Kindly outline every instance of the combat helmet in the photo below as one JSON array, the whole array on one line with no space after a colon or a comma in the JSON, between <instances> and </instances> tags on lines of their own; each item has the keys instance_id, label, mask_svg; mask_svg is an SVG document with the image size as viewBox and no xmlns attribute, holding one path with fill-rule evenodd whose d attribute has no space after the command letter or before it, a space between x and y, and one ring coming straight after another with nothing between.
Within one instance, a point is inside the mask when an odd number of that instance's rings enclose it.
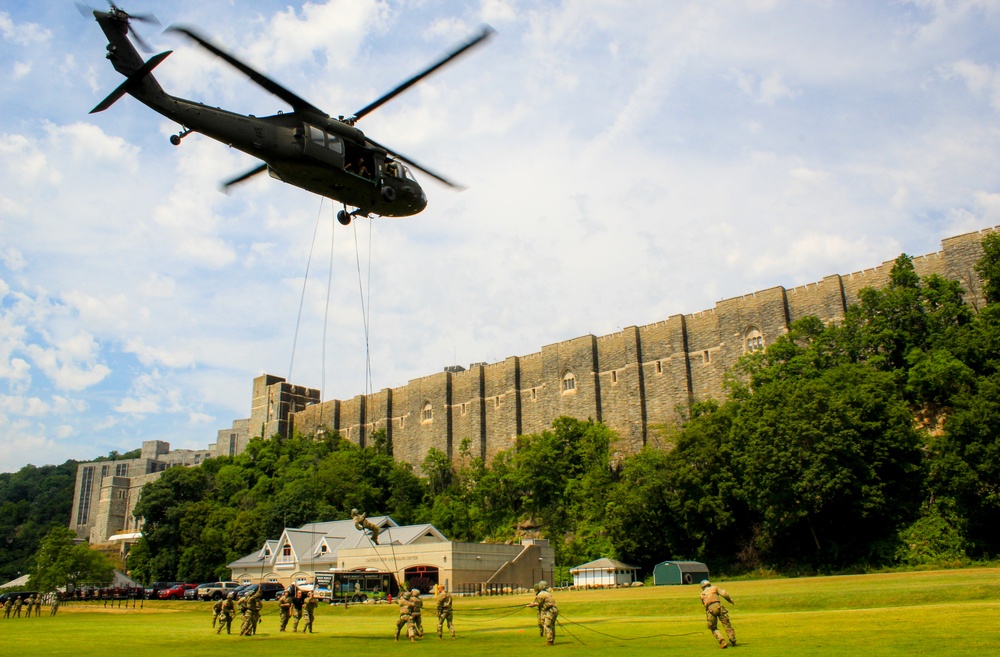
<instances>
[{"instance_id":1,"label":"combat helmet","mask_svg":"<svg viewBox=\"0 0 1000 657\"><path fill-rule=\"evenodd\" d=\"M227 597L229 599L235 599L235 592L230 592Z\"/></svg>"},{"instance_id":2,"label":"combat helmet","mask_svg":"<svg viewBox=\"0 0 1000 657\"><path fill-rule=\"evenodd\" d=\"M700 582L700 586L702 589L706 588L710 586L710 584L709 580L705 579Z\"/></svg>"},{"instance_id":3,"label":"combat helmet","mask_svg":"<svg viewBox=\"0 0 1000 657\"><path fill-rule=\"evenodd\" d=\"M546 580L540 580L536 585L536 590L541 591L545 590L548 588L548 584Z\"/></svg>"},{"instance_id":4,"label":"combat helmet","mask_svg":"<svg viewBox=\"0 0 1000 657\"><path fill-rule=\"evenodd\" d=\"M352 516L358 514L358 509L356 508L352 508L350 513L351 513Z\"/></svg>"}]
</instances>

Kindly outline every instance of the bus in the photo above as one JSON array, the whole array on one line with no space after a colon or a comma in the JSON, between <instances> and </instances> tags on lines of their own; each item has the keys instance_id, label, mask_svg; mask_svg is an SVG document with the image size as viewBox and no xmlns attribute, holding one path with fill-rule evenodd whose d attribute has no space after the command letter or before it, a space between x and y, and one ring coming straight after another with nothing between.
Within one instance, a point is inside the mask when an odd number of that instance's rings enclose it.
<instances>
[{"instance_id":1,"label":"bus","mask_svg":"<svg viewBox=\"0 0 1000 657\"><path fill-rule=\"evenodd\" d=\"M393 574L385 571L367 570L365 571L332 571L328 573L318 573L315 577L313 590L315 595L332 603L343 602L361 603L370 600L376 601L385 600L390 595L397 597L399 592L398 585Z\"/></svg>"}]
</instances>

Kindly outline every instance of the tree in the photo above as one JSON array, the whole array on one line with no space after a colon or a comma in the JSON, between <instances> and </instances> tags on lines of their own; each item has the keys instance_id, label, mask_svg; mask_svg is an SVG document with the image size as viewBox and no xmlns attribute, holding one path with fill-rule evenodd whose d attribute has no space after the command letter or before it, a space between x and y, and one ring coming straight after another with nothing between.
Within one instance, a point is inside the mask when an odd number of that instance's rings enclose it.
<instances>
[{"instance_id":1,"label":"tree","mask_svg":"<svg viewBox=\"0 0 1000 657\"><path fill-rule=\"evenodd\" d=\"M762 521L758 547L769 561L839 567L856 563L891 561L899 529L913 521L919 502L922 482L920 441L912 426L914 417L895 386L893 374L878 371L864 364L845 364L793 380L779 380L757 388L741 406L732 428L732 443L738 450L732 461L741 478L742 496L750 507L760 514Z\"/></svg>"},{"instance_id":2,"label":"tree","mask_svg":"<svg viewBox=\"0 0 1000 657\"><path fill-rule=\"evenodd\" d=\"M988 304L1000 302L1000 234L993 232L982 239L984 254L974 268L983 281L983 288L985 297Z\"/></svg>"},{"instance_id":3,"label":"tree","mask_svg":"<svg viewBox=\"0 0 1000 657\"><path fill-rule=\"evenodd\" d=\"M74 544L75 534L66 527L58 526L52 528L42 541L35 557L35 566L29 582L29 587L41 591L49 591L63 587L74 588L80 585L96 585L103 586L109 584L113 578L113 566L106 556L99 552L92 550L85 544Z\"/></svg>"}]
</instances>

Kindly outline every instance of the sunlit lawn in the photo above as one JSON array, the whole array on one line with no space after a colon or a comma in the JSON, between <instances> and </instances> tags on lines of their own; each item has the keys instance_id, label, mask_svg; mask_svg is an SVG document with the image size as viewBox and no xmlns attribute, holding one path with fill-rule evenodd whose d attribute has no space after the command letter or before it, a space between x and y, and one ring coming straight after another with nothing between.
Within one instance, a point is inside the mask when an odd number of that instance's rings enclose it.
<instances>
[{"instance_id":1,"label":"sunlit lawn","mask_svg":"<svg viewBox=\"0 0 1000 657\"><path fill-rule=\"evenodd\" d=\"M278 633L276 603L268 602L256 637L238 637L238 619L231 636L217 636L211 626L211 603L147 601L141 609L101 603L64 605L54 619L45 608L42 617L0 621L0 654L17 655L232 655L285 655L304 650L336 655L391 651L396 654L512 657L526 654L601 655L614 652L631 656L714 654L720 650L706 628L696 586L666 586L604 591L555 592L561 615L556 647L547 649L538 635L534 610L523 608L531 596L456 599L454 615L459 638L438 640L432 600L424 601L425 638L416 644L392 642L397 612L395 605L353 605L348 608L320 606L313 635ZM1000 654L1000 568L718 583L727 588L737 603L729 609L740 644L735 650L741 655L911 655Z\"/></svg>"}]
</instances>

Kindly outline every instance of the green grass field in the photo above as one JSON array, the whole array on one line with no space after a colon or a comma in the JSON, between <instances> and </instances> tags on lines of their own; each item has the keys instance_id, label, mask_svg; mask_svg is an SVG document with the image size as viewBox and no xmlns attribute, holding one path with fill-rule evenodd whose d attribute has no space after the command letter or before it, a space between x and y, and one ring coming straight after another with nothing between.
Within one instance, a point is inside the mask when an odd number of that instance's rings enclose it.
<instances>
[{"instance_id":1,"label":"green grass field","mask_svg":"<svg viewBox=\"0 0 1000 657\"><path fill-rule=\"evenodd\" d=\"M216 635L211 628L211 603L148 601L141 610L93 603L63 606L54 619L45 608L40 618L1 620L0 653L7 655L142 655L281 655L311 653L340 655L391 651L395 654L507 657L536 654L589 655L690 655L718 653L719 648L705 626L697 586L661 587L603 591L555 592L560 614L556 645L548 649L538 635L534 610L518 607L531 601L530 595L455 599L455 618L458 640L438 640L432 602L425 601L425 638L416 644L392 641L397 613L396 605L319 607L314 635L277 633L276 603L268 602L256 637ZM803 655L1000 655L1000 628L995 624L1000 608L1000 568L977 568L961 570L715 583L727 588L737 604L728 608L740 645L729 651L748 656Z\"/></svg>"}]
</instances>

